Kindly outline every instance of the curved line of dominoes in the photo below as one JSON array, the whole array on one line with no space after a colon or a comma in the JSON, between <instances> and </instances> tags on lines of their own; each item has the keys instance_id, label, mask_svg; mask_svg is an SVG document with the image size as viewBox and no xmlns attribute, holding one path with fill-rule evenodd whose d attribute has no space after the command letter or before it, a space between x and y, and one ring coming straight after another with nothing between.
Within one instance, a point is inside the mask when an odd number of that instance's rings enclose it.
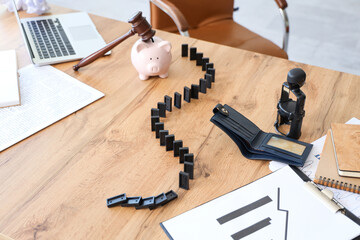
<instances>
[{"instance_id":1,"label":"curved line of dominoes","mask_svg":"<svg viewBox=\"0 0 360 240\"><path fill-rule=\"evenodd\" d=\"M179 157L179 162L184 164L184 171L179 171L179 187L184 189L189 190L189 179L194 179L194 157L193 153L190 153L188 147L183 147L183 140L175 140L175 136L173 134L169 134L169 131L164 129L164 123L160 122L160 118L166 118L166 111L172 112L172 98L166 94L164 97L164 102L158 102L157 108L151 108L151 131L155 131L155 137L160 139L160 146L165 146L166 151L174 151L174 157ZM111 208L116 206L129 207L134 207L137 209L148 209L152 210L164 205L177 198L179 196L172 190L155 196L144 198L140 196L134 197L127 197L125 193L112 197L107 199L107 207ZM190 50L190 60L196 60L196 65L202 67L202 70L206 72L204 78L200 78L199 84L192 84L190 88L186 86L184 88L184 101L190 103L192 98L197 100L199 97L199 92L206 94L208 88L211 88L213 82L215 82L215 73L214 64L209 62L209 58L203 57L203 53L197 53L197 48L193 47ZM176 91L174 94L174 107L181 109L181 101L182 95ZM189 57L188 44L182 44L182 49L181 53L182 57Z\"/></svg>"}]
</instances>

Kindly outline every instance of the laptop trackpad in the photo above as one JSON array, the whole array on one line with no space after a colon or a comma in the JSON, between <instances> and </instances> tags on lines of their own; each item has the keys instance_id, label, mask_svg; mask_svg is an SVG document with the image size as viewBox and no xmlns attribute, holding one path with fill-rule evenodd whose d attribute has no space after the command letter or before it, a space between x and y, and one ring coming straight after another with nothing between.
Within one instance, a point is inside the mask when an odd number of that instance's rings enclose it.
<instances>
[{"instance_id":1,"label":"laptop trackpad","mask_svg":"<svg viewBox=\"0 0 360 240\"><path fill-rule=\"evenodd\" d=\"M98 34L91 25L84 25L82 26L78 26L70 27L68 28L72 36L75 41L89 40L93 39L98 38Z\"/></svg>"}]
</instances>

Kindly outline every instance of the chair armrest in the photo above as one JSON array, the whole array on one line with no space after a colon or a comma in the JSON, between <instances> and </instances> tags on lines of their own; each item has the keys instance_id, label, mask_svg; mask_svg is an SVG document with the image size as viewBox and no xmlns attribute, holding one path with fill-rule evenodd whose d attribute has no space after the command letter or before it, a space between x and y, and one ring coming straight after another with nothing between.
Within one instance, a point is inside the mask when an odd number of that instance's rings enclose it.
<instances>
[{"instance_id":1,"label":"chair armrest","mask_svg":"<svg viewBox=\"0 0 360 240\"><path fill-rule=\"evenodd\" d=\"M188 33L189 25L187 21L182 13L175 5L170 2L166 0L150 0L151 2L159 8L165 13L173 20L177 27L180 34L185 36L189 36Z\"/></svg>"},{"instance_id":2,"label":"chair armrest","mask_svg":"<svg viewBox=\"0 0 360 240\"><path fill-rule=\"evenodd\" d=\"M281 15L283 20L284 26L284 33L283 38L282 49L285 51L287 51L289 39L289 21L286 10L287 6L288 6L286 0L275 0L275 1L279 8L280 12Z\"/></svg>"},{"instance_id":3,"label":"chair armrest","mask_svg":"<svg viewBox=\"0 0 360 240\"><path fill-rule=\"evenodd\" d=\"M287 4L286 0L275 0L275 1L279 8L284 10L288 5Z\"/></svg>"}]
</instances>

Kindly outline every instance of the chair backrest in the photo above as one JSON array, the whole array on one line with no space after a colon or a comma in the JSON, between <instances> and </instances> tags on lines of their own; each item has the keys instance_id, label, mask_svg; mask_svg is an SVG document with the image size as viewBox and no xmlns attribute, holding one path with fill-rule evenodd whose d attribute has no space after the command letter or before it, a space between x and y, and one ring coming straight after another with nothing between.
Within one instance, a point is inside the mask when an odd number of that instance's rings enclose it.
<instances>
[{"instance_id":1,"label":"chair backrest","mask_svg":"<svg viewBox=\"0 0 360 240\"><path fill-rule=\"evenodd\" d=\"M176 6L184 15L189 25L189 28L192 29L206 24L212 22L224 19L232 19L233 13L234 4L234 0L167 0ZM165 30L171 32L177 32L176 26L170 17L166 14L160 9L156 6L150 2L151 18L151 23L152 27L159 29Z\"/></svg>"}]
</instances>

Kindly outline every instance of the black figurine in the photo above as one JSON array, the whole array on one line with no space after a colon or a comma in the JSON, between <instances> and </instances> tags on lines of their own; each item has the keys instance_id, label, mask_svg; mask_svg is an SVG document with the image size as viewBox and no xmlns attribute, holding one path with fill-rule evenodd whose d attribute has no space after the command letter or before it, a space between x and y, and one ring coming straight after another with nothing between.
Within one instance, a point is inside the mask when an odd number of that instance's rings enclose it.
<instances>
[{"instance_id":1,"label":"black figurine","mask_svg":"<svg viewBox=\"0 0 360 240\"><path fill-rule=\"evenodd\" d=\"M306 73L302 69L298 68L294 68L288 72L287 78L287 82L283 82L282 87L281 96L277 106L278 111L277 118L274 125L276 130L281 134L294 139L299 139L301 135L301 129L303 118L305 114L304 108L306 95L299 89L305 84L306 77ZM282 133L279 127L283 125L291 125L288 133ZM296 98L296 101L290 98L290 90Z\"/></svg>"}]
</instances>

